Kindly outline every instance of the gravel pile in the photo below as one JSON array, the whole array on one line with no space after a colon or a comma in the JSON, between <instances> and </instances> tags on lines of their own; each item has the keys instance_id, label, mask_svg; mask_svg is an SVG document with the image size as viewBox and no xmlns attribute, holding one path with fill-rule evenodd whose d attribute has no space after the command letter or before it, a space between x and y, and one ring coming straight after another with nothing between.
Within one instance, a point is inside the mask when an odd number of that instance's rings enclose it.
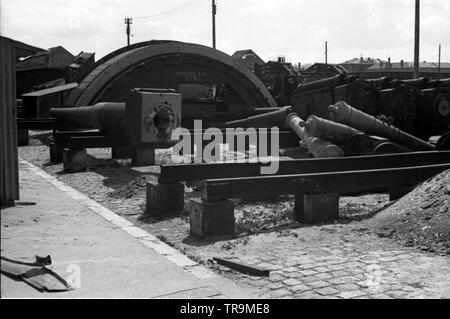
<instances>
[{"instance_id":1,"label":"gravel pile","mask_svg":"<svg viewBox=\"0 0 450 319\"><path fill-rule=\"evenodd\" d=\"M378 214L368 222L374 226L375 232L381 237L390 237L407 246L415 247L425 251L443 254L450 255L450 169L426 181L409 193Z\"/></svg>"}]
</instances>

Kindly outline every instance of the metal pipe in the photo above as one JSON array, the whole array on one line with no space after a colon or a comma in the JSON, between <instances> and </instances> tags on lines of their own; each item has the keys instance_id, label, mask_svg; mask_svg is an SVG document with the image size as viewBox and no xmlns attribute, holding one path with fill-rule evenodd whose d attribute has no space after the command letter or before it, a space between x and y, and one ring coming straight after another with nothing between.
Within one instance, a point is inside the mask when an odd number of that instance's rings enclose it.
<instances>
[{"instance_id":1,"label":"metal pipe","mask_svg":"<svg viewBox=\"0 0 450 319\"><path fill-rule=\"evenodd\" d=\"M336 104L329 106L330 118L340 123L346 124L350 126L370 134L387 138L400 145L410 149L419 151L422 150L434 150L434 146L418 138L385 123L368 114L365 113L352 107L343 101L336 102Z\"/></svg>"}]
</instances>

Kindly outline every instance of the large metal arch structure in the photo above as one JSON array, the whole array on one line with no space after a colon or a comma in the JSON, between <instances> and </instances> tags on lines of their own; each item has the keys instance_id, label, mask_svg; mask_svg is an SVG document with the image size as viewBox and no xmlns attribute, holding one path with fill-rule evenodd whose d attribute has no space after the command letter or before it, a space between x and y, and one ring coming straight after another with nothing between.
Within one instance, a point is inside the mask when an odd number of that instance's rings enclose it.
<instances>
[{"instance_id":1,"label":"large metal arch structure","mask_svg":"<svg viewBox=\"0 0 450 319\"><path fill-rule=\"evenodd\" d=\"M126 94L131 89L137 87L170 88L177 89L176 85L185 82L195 83L222 84L228 86L228 102L232 107L223 113L224 118L238 118L249 114L253 108L270 107L277 107L276 103L271 94L257 76L230 56L220 51L202 45L172 41L151 41L140 43L114 51L98 61L93 69L71 93L65 102L66 106L82 106L93 105L99 102L120 102L125 101ZM196 114L194 105L191 105L192 117L201 116L203 111Z\"/></svg>"}]
</instances>

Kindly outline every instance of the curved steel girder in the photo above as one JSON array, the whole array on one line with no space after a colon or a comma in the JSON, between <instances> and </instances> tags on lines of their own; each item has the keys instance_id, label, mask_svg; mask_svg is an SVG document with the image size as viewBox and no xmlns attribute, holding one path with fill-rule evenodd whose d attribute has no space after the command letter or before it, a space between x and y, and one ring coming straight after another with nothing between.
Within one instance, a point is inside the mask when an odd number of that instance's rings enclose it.
<instances>
[{"instance_id":1,"label":"curved steel girder","mask_svg":"<svg viewBox=\"0 0 450 319\"><path fill-rule=\"evenodd\" d=\"M195 44L171 41L150 41L117 50L98 61L93 71L85 77L79 85L69 96L66 102L66 106L77 106L92 105L100 101L108 101L108 90L114 92L117 100L117 90L121 91L124 100L127 88L121 90L120 86L124 83L134 86L133 78L135 74L142 80L143 70L153 70L149 75L153 74L153 78L160 71L170 66L175 67L180 70L194 70L198 68L212 74L205 80L210 81L215 80L219 83L227 84L240 96L245 104L251 107L277 107L276 102L261 81L249 70L226 54L208 47ZM140 88L146 86L145 82L139 81ZM155 86L154 82L149 84Z\"/></svg>"}]
</instances>

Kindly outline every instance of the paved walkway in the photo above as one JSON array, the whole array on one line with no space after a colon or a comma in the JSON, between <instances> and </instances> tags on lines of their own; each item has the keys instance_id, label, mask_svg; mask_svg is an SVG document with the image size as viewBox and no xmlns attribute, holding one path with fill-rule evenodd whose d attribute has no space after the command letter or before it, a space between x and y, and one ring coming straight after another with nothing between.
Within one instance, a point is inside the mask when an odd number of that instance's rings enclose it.
<instances>
[{"instance_id":1,"label":"paved walkway","mask_svg":"<svg viewBox=\"0 0 450 319\"><path fill-rule=\"evenodd\" d=\"M20 281L15 281L1 274L1 297L26 298L152 298L251 298L255 296L254 291L243 289L227 279L222 278L163 243L155 237L130 223L82 194L58 181L33 165L20 160L20 182L21 202L35 202L37 205L19 205L1 210L1 256L24 261L32 261L35 255L45 256L50 254L53 262L52 269L72 284L80 283L79 288L72 291L59 293L42 293Z\"/></svg>"}]
</instances>

